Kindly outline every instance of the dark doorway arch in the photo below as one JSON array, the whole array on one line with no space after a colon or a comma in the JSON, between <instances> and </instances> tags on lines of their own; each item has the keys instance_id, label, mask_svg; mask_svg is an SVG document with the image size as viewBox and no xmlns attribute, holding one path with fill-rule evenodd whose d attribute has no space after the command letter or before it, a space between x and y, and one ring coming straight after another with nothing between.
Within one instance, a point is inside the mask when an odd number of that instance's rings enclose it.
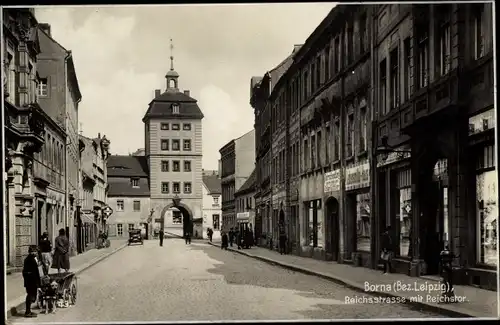
<instances>
[{"instance_id":1,"label":"dark doorway arch","mask_svg":"<svg viewBox=\"0 0 500 325\"><path fill-rule=\"evenodd\" d=\"M164 229L165 225L165 215L166 211L172 208L176 208L177 209L181 212L182 216L183 232L183 238L188 231L193 237L193 215L190 209L186 204L180 203L176 205L173 204L175 203L171 203L167 205L162 209L160 217L161 221L161 228Z\"/></svg>"},{"instance_id":2,"label":"dark doorway arch","mask_svg":"<svg viewBox=\"0 0 500 325\"><path fill-rule=\"evenodd\" d=\"M339 256L339 204L338 200L334 197L328 197L325 204L326 209L325 214L326 212L326 232L327 236L326 241L326 249L327 259L337 261Z\"/></svg>"}]
</instances>

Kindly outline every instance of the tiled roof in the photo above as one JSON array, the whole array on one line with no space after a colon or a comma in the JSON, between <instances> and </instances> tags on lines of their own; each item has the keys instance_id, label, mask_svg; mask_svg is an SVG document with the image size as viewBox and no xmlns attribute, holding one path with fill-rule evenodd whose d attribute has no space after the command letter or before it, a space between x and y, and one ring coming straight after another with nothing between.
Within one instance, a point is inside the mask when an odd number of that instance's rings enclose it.
<instances>
[{"instance_id":1,"label":"tiled roof","mask_svg":"<svg viewBox=\"0 0 500 325\"><path fill-rule=\"evenodd\" d=\"M108 177L108 185L109 183L108 196L111 197L142 197L150 195L149 183L147 178L143 177L139 178L139 188L132 187L131 181L129 177Z\"/></svg>"},{"instance_id":2,"label":"tiled roof","mask_svg":"<svg viewBox=\"0 0 500 325\"><path fill-rule=\"evenodd\" d=\"M145 156L132 156L110 155L107 160L107 170L108 178L115 177L148 177L148 165L147 160Z\"/></svg>"},{"instance_id":3,"label":"tiled roof","mask_svg":"<svg viewBox=\"0 0 500 325\"><path fill-rule=\"evenodd\" d=\"M235 194L235 196L242 195L253 191L254 189L257 177L257 173L255 168L245 182Z\"/></svg>"},{"instance_id":4,"label":"tiled roof","mask_svg":"<svg viewBox=\"0 0 500 325\"><path fill-rule=\"evenodd\" d=\"M221 186L221 179L217 176L219 175L204 175L202 178L203 182L207 188L210 195L211 194L220 194L222 193Z\"/></svg>"},{"instance_id":5,"label":"tiled roof","mask_svg":"<svg viewBox=\"0 0 500 325\"><path fill-rule=\"evenodd\" d=\"M169 90L160 95L152 100L146 113L142 121L144 121L150 118L180 118L199 119L203 119L204 115L198 105L197 100L187 95L182 92ZM179 103L179 114L172 114L172 103Z\"/></svg>"}]
</instances>

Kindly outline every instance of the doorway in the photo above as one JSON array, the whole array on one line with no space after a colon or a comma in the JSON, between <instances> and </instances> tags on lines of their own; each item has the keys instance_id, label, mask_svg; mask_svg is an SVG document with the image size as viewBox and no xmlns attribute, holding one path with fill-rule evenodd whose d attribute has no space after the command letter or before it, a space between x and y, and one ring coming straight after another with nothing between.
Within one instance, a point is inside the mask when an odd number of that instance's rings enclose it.
<instances>
[{"instance_id":1,"label":"doorway","mask_svg":"<svg viewBox=\"0 0 500 325\"><path fill-rule=\"evenodd\" d=\"M338 218L339 204L336 198L330 196L326 201L326 232L328 235L326 245L327 254L331 254L330 259L334 261L338 261L339 249L339 222Z\"/></svg>"},{"instance_id":2,"label":"doorway","mask_svg":"<svg viewBox=\"0 0 500 325\"><path fill-rule=\"evenodd\" d=\"M425 200L421 202L424 210L425 221L423 224L424 238L423 257L427 266L426 275L435 275L439 273L440 253L443 250L445 243L449 241L449 226L448 203L448 165L446 159L439 159L434 166L432 177L428 186L429 190L426 190Z\"/></svg>"},{"instance_id":3,"label":"doorway","mask_svg":"<svg viewBox=\"0 0 500 325\"><path fill-rule=\"evenodd\" d=\"M37 201L37 218L36 241L39 246L40 242L41 236L43 232L42 230L43 224L43 220L42 220L44 204L42 201L38 200Z\"/></svg>"}]
</instances>

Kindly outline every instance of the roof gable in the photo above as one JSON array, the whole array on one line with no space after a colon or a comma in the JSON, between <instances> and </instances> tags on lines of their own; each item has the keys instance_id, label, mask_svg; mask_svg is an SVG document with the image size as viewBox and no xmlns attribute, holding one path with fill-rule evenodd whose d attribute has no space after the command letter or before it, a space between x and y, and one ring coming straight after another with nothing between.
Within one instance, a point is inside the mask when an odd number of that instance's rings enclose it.
<instances>
[{"instance_id":1,"label":"roof gable","mask_svg":"<svg viewBox=\"0 0 500 325\"><path fill-rule=\"evenodd\" d=\"M132 156L110 155L107 160L107 169L108 177L148 177L148 165L147 160L145 156Z\"/></svg>"},{"instance_id":2,"label":"roof gable","mask_svg":"<svg viewBox=\"0 0 500 325\"><path fill-rule=\"evenodd\" d=\"M255 168L245 182L235 194L235 196L240 195L242 195L253 191L256 182L257 174L256 170Z\"/></svg>"},{"instance_id":3,"label":"roof gable","mask_svg":"<svg viewBox=\"0 0 500 325\"><path fill-rule=\"evenodd\" d=\"M202 178L203 183L207 189L207 190L209 194L220 194L222 193L221 184L221 179L216 175L204 175Z\"/></svg>"}]
</instances>

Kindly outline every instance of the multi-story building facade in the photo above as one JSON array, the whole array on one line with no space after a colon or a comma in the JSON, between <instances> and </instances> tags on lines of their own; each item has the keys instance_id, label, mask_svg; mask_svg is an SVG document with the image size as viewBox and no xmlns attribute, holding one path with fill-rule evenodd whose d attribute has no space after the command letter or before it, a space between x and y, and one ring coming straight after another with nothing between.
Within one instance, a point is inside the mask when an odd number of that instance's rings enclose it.
<instances>
[{"instance_id":1,"label":"multi-story building facade","mask_svg":"<svg viewBox=\"0 0 500 325\"><path fill-rule=\"evenodd\" d=\"M93 247L96 242L98 233L105 230L105 219L102 212L103 208L107 205L107 180L106 161L108 154L109 142L105 136L101 138L99 133L97 138L90 138L80 135L81 149L80 162L81 160L81 189L80 193L81 211L81 223L78 224L77 238L78 242L77 248L78 252L83 252L85 249Z\"/></svg>"},{"instance_id":2,"label":"multi-story building facade","mask_svg":"<svg viewBox=\"0 0 500 325\"><path fill-rule=\"evenodd\" d=\"M28 253L29 245L38 243L39 224L37 216L34 212L36 208L34 166L34 156L41 152L45 142L44 134L46 129L45 124L50 122L46 115L37 103L37 89L38 85L37 70L37 56L40 51L37 29L37 21L34 15L34 9L4 8L2 12L3 33L2 46L4 53L3 71L4 103L4 123L5 137L3 145L5 152L4 194L3 211L6 221L6 267L16 269L22 267L23 260ZM49 125L47 129L57 131L54 125Z\"/></svg>"},{"instance_id":3,"label":"multi-story building facade","mask_svg":"<svg viewBox=\"0 0 500 325\"><path fill-rule=\"evenodd\" d=\"M256 213L255 190L257 171L255 168L254 170L244 183L239 190L235 192L234 197L235 202L236 222L236 226L242 234L245 229L251 229L254 235L254 239L260 238L256 232Z\"/></svg>"},{"instance_id":4,"label":"multi-story building facade","mask_svg":"<svg viewBox=\"0 0 500 325\"><path fill-rule=\"evenodd\" d=\"M273 215L269 227L276 244L277 224L280 220L286 223L291 251L314 258L342 261L352 261L371 266L371 256L379 256L372 253L370 235L370 160L370 122L371 118L370 91L371 54L369 41L371 6L336 6L325 18L302 46L296 48L293 54L293 62L273 85L267 100L270 110L270 122L272 162L271 174ZM265 126L261 125L263 135L267 132ZM264 170L267 163L262 163Z\"/></svg>"},{"instance_id":5,"label":"multi-story building facade","mask_svg":"<svg viewBox=\"0 0 500 325\"><path fill-rule=\"evenodd\" d=\"M193 226L193 219L202 220L202 120L204 116L198 105L197 100L191 97L189 90L179 91L178 84L179 74L173 69L173 57L171 57L171 68L166 75L167 89L162 94L160 89L155 91L155 97L151 102L143 120L145 128L145 156L148 162L150 187L151 208L154 212L154 218L161 218L165 231L178 235L184 235L187 231L194 235ZM201 236L200 230L196 232Z\"/></svg>"},{"instance_id":6,"label":"multi-story building facade","mask_svg":"<svg viewBox=\"0 0 500 325\"><path fill-rule=\"evenodd\" d=\"M240 189L255 168L255 130L253 129L240 137L230 141L219 150L221 157L222 211L222 228L236 227L236 213L235 208L234 193Z\"/></svg>"},{"instance_id":7,"label":"multi-story building facade","mask_svg":"<svg viewBox=\"0 0 500 325\"><path fill-rule=\"evenodd\" d=\"M51 37L51 26L47 24L39 24L38 29L41 51L38 55L38 61L40 66L39 77L40 75L39 91L44 102L44 109L55 122L62 127L66 134L66 139L63 148L64 152L65 198L63 222L68 234L72 247L76 247L75 227L75 219L78 223L79 190L80 186L80 146L78 126L78 104L82 98L71 52Z\"/></svg>"},{"instance_id":8,"label":"multi-story building facade","mask_svg":"<svg viewBox=\"0 0 500 325\"><path fill-rule=\"evenodd\" d=\"M376 140L377 150L376 186L378 199L375 208L377 219L375 233L390 225L395 244L395 267L398 272L415 274L437 274L439 267L439 253L447 244L453 253L459 256L454 262L457 268L455 282L477 285L496 290L498 258L497 241L498 213L494 131L493 34L492 3L464 3L433 5L390 5L376 6L375 17L377 26L374 36L377 76L375 80L377 116Z\"/></svg>"},{"instance_id":9,"label":"multi-story building facade","mask_svg":"<svg viewBox=\"0 0 500 325\"><path fill-rule=\"evenodd\" d=\"M251 81L251 96L250 103L254 109L256 137L256 164L257 168L256 183L257 183L255 196L258 208L255 230L258 243L276 247L278 234L276 225L280 217L284 218L286 212L280 210L280 203L286 201L286 184L290 185L289 180L283 179L284 175L277 177L275 171L273 163L281 163L280 158L288 138L288 130L285 126L275 129L276 125L271 121L279 116L274 110L270 96L277 82L293 62L293 55L302 45L295 45L291 54L276 67L262 77L253 77ZM291 235L289 242L290 246L294 248L296 241L296 236ZM291 180L292 186L298 187L298 181L296 177ZM293 220L297 220L297 211L292 207L294 216ZM298 196L292 197L297 200ZM265 239L260 236L265 235Z\"/></svg>"},{"instance_id":10,"label":"multi-story building facade","mask_svg":"<svg viewBox=\"0 0 500 325\"><path fill-rule=\"evenodd\" d=\"M111 155L106 159L107 167L107 181L108 185L107 204L113 211L112 215L106 220L107 228L109 237L128 237L128 230L135 229L142 226L147 228L146 232L149 236L152 232L153 221L160 223L160 219L152 220L152 213L150 205L149 177L148 164L146 156L127 156Z\"/></svg>"},{"instance_id":11,"label":"multi-story building facade","mask_svg":"<svg viewBox=\"0 0 500 325\"><path fill-rule=\"evenodd\" d=\"M207 230L210 227L213 231L213 238L216 239L220 238L222 210L221 209L222 198L221 179L217 171L207 170L203 170L203 186L202 190L203 194L203 238L206 238Z\"/></svg>"}]
</instances>

